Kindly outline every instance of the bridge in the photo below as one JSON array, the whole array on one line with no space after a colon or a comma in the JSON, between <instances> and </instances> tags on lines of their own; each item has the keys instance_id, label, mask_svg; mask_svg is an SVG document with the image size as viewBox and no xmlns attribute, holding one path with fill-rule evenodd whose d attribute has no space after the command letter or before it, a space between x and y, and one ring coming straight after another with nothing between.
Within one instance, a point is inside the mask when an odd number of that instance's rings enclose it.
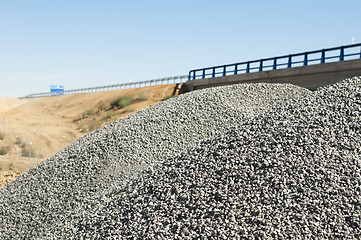
<instances>
[{"instance_id":1,"label":"bridge","mask_svg":"<svg viewBox=\"0 0 361 240\"><path fill-rule=\"evenodd\" d=\"M130 88L150 86L155 85L175 83L179 84L183 83L180 93L182 93L204 88L241 83L255 83L259 82L270 83L290 83L313 90L319 87L336 83L346 78L356 76L361 76L361 43L324 49L280 56L237 63L203 68L199 69L191 70L188 75L184 75L136 82L111 85L62 91L61 94L72 94L103 91ZM34 98L60 95L53 92L45 92L43 93L33 93L23 98Z\"/></svg>"},{"instance_id":2,"label":"bridge","mask_svg":"<svg viewBox=\"0 0 361 240\"><path fill-rule=\"evenodd\" d=\"M190 91L205 88L240 83L254 83L258 82L273 83L290 83L313 90L319 87L335 83L352 76L361 75L361 44L354 44L349 45L293 54L230 64L191 70L188 76L188 81L183 84L182 92Z\"/></svg>"}]
</instances>

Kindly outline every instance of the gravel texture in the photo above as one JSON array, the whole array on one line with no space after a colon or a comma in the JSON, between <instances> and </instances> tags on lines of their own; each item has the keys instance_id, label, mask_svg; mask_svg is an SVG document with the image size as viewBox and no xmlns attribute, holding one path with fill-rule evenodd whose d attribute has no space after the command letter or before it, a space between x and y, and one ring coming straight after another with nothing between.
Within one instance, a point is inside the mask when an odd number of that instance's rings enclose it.
<instances>
[{"instance_id":1,"label":"gravel texture","mask_svg":"<svg viewBox=\"0 0 361 240\"><path fill-rule=\"evenodd\" d=\"M313 94L290 102L241 124L226 133L205 141L178 156L164 161L126 180L127 184L111 191L99 198L81 218L77 218L72 222L73 233L68 232L69 236L105 239L111 238L150 239L361 239L361 78L355 77L334 85L320 89Z\"/></svg>"},{"instance_id":2,"label":"gravel texture","mask_svg":"<svg viewBox=\"0 0 361 240\"><path fill-rule=\"evenodd\" d=\"M118 208L117 199L126 193L121 190L127 188L128 177L134 177L138 172L170 158L177 162L176 156L187 149L196 146L201 140L215 137L226 132L229 128L266 111L293 98L309 95L309 91L292 85L270 84L244 84L201 90L182 95L157 104L106 126L80 139L52 157L33 168L0 190L0 239L7 239L98 238L120 233L128 234L132 226L125 227L126 220L119 220L127 207L130 209L129 216L136 214L129 197L137 194L124 195L124 207ZM146 233L145 226L141 224L148 216L134 218L134 227L139 227L138 232L134 230L134 236L141 236L139 231ZM149 184L158 188L162 182L156 185L155 181L170 177L168 171L156 174L154 180L149 174ZM98 219L108 226L106 231L96 228ZM142 193L140 182L134 182L135 189L139 189L138 195ZM214 168L200 173L210 177ZM174 175L174 181L182 184L182 180ZM210 144L218 147L218 139ZM214 188L212 176L208 184ZM110 212L97 213L98 208ZM102 216L109 216L109 220L100 220ZM139 203L148 203L139 195L141 199ZM118 230L110 230L113 223ZM170 186L165 182L164 190ZM153 223L146 223L150 227L154 227ZM154 232L164 227L158 226ZM200 159L194 158L194 164ZM145 171L145 180L149 173ZM190 152L190 159L195 153ZM213 167L211 160L209 167ZM113 214L120 213L118 217Z\"/></svg>"}]
</instances>

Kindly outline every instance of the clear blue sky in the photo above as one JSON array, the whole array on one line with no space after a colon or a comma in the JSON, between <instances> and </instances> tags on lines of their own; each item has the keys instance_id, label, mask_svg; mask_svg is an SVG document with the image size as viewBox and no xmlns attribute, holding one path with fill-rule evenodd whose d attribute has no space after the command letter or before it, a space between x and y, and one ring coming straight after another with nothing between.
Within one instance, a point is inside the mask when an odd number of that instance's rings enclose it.
<instances>
[{"instance_id":1,"label":"clear blue sky","mask_svg":"<svg viewBox=\"0 0 361 240\"><path fill-rule=\"evenodd\" d=\"M250 60L350 44L353 36L357 42L361 42L360 0L336 1L317 0L287 1L244 1L182 0L178 1L162 0L143 1L85 0L0 0L0 96L20 97L33 93L49 91L50 84L64 84L66 89L71 89L128 82L146 80L163 77L187 74L191 69Z\"/></svg>"}]
</instances>

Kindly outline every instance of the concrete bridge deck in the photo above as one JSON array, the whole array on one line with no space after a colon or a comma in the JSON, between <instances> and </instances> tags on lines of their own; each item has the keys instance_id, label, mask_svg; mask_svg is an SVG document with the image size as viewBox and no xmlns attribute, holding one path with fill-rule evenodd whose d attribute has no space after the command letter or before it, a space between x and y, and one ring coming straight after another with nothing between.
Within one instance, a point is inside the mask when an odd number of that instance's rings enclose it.
<instances>
[{"instance_id":1,"label":"concrete bridge deck","mask_svg":"<svg viewBox=\"0 0 361 240\"><path fill-rule=\"evenodd\" d=\"M245 83L290 83L313 90L319 87L336 83L346 78L356 76L356 75L361 76L361 59L357 59L355 60L351 60L338 62L324 63L320 64L274 70L256 72L250 73L219 77L190 80L184 83L182 88L182 92L192 91L194 90L212 87L232 84Z\"/></svg>"}]
</instances>

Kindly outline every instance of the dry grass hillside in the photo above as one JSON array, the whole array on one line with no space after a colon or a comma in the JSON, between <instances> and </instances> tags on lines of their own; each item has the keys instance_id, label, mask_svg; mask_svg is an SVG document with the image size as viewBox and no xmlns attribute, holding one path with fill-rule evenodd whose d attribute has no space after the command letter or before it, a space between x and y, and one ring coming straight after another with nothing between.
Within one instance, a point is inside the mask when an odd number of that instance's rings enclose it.
<instances>
[{"instance_id":1,"label":"dry grass hillside","mask_svg":"<svg viewBox=\"0 0 361 240\"><path fill-rule=\"evenodd\" d=\"M32 167L51 156L84 135L115 120L140 110L171 96L176 85L163 85L140 88L81 94L59 96L55 97L32 99L21 99L4 97L0 97L0 187L11 181Z\"/></svg>"}]
</instances>

